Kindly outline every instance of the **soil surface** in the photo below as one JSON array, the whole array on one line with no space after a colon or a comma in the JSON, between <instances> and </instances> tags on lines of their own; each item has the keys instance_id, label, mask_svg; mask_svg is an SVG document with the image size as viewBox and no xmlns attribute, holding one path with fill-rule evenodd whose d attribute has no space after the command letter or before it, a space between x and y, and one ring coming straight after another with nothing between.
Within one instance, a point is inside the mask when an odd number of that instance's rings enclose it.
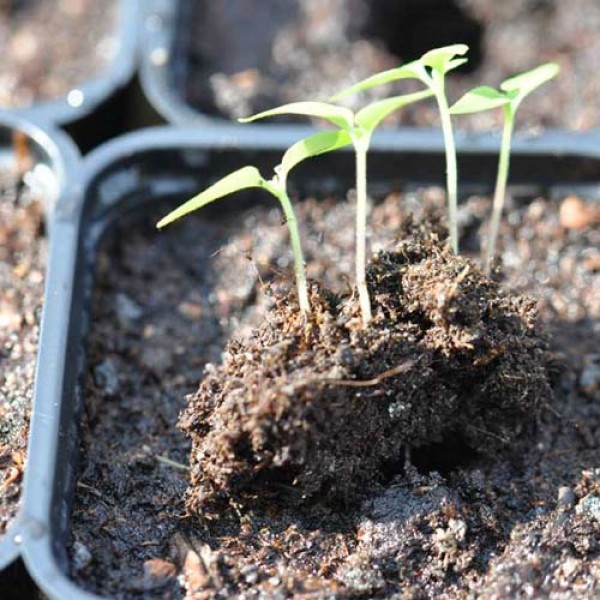
<instances>
[{"instance_id":1,"label":"soil surface","mask_svg":"<svg viewBox=\"0 0 600 600\"><path fill-rule=\"evenodd\" d=\"M44 289L44 272L47 254L47 242L44 236L44 218L42 204L23 181L25 173L14 166L10 167L0 168L0 530L0 534L6 530L18 510L25 459L35 372L38 337Z\"/></svg>"},{"instance_id":2,"label":"soil surface","mask_svg":"<svg viewBox=\"0 0 600 600\"><path fill-rule=\"evenodd\" d=\"M332 94L372 74L416 58L431 48L461 42L470 45L470 65L449 77L447 94L451 101L457 100L467 89L484 84L496 86L504 79L548 61L557 61L562 68L559 77L521 106L517 123L526 127L555 126L581 130L600 125L600 105L596 100L600 91L597 57L600 52L600 4L595 0L504 0L440 0L431 3L420 0L292 0L227 0L220 2L188 2L184 16L190 30L183 39L181 53L186 65L185 100L202 112L236 118L296 100L327 99ZM433 100L406 107L388 122L424 126L438 123L437 109ZM501 125L502 110L457 118L457 127L484 130ZM395 91L413 91L421 86L406 81L397 87L373 89L350 103L355 107Z\"/></svg>"},{"instance_id":3,"label":"soil surface","mask_svg":"<svg viewBox=\"0 0 600 600\"><path fill-rule=\"evenodd\" d=\"M600 594L600 213L593 203L571 197L513 202L501 231L503 288L537 299L541 325L548 331L551 355L547 370L553 390L523 432L513 431L512 451L489 453L459 435L443 435L436 441L384 462L375 481L366 478L358 501L350 504L333 495L328 503L281 501L289 496L289 482L282 480L277 499L267 494L248 503L232 501L220 513L188 518L185 507L190 443L175 425L187 394L195 394L204 365L218 362L229 338L245 345L267 310L276 303L282 289L293 286L286 229L277 210L255 209L236 219L192 218L158 235L153 226L163 210L148 218L129 217L107 239L98 258L82 443L83 459L73 514L70 575L83 587L115 598L320 597L496 598L517 597L590 598ZM305 201L298 207L310 275L335 293L347 296L353 261L353 211L346 200ZM442 211L444 193L435 187L412 193L394 194L374 204L370 217L372 250L393 253L410 214L417 223ZM486 232L490 201L473 196L461 208L461 249L475 255ZM221 367L211 366L209 378Z\"/></svg>"},{"instance_id":4,"label":"soil surface","mask_svg":"<svg viewBox=\"0 0 600 600\"><path fill-rule=\"evenodd\" d=\"M90 79L101 74L115 57L118 49L118 0L96 1L92 0L5 0L0 3L0 53L3 58L0 64L0 105L8 107L26 107L38 101L59 98Z\"/></svg>"}]
</instances>

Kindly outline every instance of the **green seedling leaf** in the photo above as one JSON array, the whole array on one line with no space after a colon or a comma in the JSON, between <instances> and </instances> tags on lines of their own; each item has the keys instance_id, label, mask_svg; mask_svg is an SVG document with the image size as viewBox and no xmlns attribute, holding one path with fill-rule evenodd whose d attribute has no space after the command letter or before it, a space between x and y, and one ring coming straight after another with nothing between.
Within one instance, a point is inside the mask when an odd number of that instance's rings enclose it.
<instances>
[{"instance_id":1,"label":"green seedling leaf","mask_svg":"<svg viewBox=\"0 0 600 600\"><path fill-rule=\"evenodd\" d=\"M330 101L335 102L354 94L401 79L421 79L427 73L419 61L413 61L402 66L384 71L367 78L341 91L330 98Z\"/></svg>"},{"instance_id":2,"label":"green seedling leaf","mask_svg":"<svg viewBox=\"0 0 600 600\"><path fill-rule=\"evenodd\" d=\"M546 63L529 71L510 78L502 82L500 85L501 90L510 94L514 94L514 99L513 103L517 105L528 95L543 84L556 76L559 71L559 66L555 63Z\"/></svg>"},{"instance_id":3,"label":"green seedling leaf","mask_svg":"<svg viewBox=\"0 0 600 600\"><path fill-rule=\"evenodd\" d=\"M357 112L355 118L356 124L364 128L368 133L372 132L383 119L398 109L411 103L413 103L433 95L433 90L425 90L416 93L397 96L374 102Z\"/></svg>"},{"instance_id":4,"label":"green seedling leaf","mask_svg":"<svg viewBox=\"0 0 600 600\"><path fill-rule=\"evenodd\" d=\"M557 75L560 68L556 63L546 63L531 70L503 81L500 85L501 90L510 94L514 94L514 105L518 105L525 97L545 83L553 78Z\"/></svg>"},{"instance_id":5,"label":"green seedling leaf","mask_svg":"<svg viewBox=\"0 0 600 600\"><path fill-rule=\"evenodd\" d=\"M458 67L467 62L467 58L453 58L457 55L464 55L468 50L468 46L463 44L457 44L432 50L426 53L419 59L405 64L399 67L387 70L367 78L331 97L330 101L335 102L354 94L401 79L417 79L429 85L429 77L426 67L438 70L445 73Z\"/></svg>"},{"instance_id":6,"label":"green seedling leaf","mask_svg":"<svg viewBox=\"0 0 600 600\"><path fill-rule=\"evenodd\" d=\"M444 74L453 68L459 66L464 62L456 62L455 57L465 55L469 49L467 45L463 44L456 44L442 47L428 51L419 59L422 64ZM460 61L465 59L457 59Z\"/></svg>"},{"instance_id":7,"label":"green seedling leaf","mask_svg":"<svg viewBox=\"0 0 600 600\"><path fill-rule=\"evenodd\" d=\"M500 85L500 91L487 86L481 86L469 91L450 108L450 114L464 114L477 112L504 106L504 122L493 202L492 215L489 228L489 235L485 252L484 264L487 274L491 272L491 265L495 250L505 198L510 164L510 153L516 114L521 101L533 91L554 77L559 71L558 65L554 63L546 63L534 69L506 80Z\"/></svg>"},{"instance_id":8,"label":"green seedling leaf","mask_svg":"<svg viewBox=\"0 0 600 600\"><path fill-rule=\"evenodd\" d=\"M559 71L559 66L555 63L546 63L529 71L512 77L502 82L499 89L508 92L515 91L527 94L543 84L557 75Z\"/></svg>"},{"instance_id":9,"label":"green seedling leaf","mask_svg":"<svg viewBox=\"0 0 600 600\"><path fill-rule=\"evenodd\" d=\"M350 109L323 102L294 102L247 117L238 119L242 123L247 123L264 118L281 115L302 115L311 117L322 118L343 129L351 129L353 125L353 113Z\"/></svg>"},{"instance_id":10,"label":"green seedling leaf","mask_svg":"<svg viewBox=\"0 0 600 600\"><path fill-rule=\"evenodd\" d=\"M468 62L468 59L464 58L458 58L452 60L447 63L446 68L446 72L448 72L457 68Z\"/></svg>"},{"instance_id":11,"label":"green seedling leaf","mask_svg":"<svg viewBox=\"0 0 600 600\"><path fill-rule=\"evenodd\" d=\"M245 166L235 171L224 177L211 186L170 213L158 222L157 228L161 229L169 224L190 213L201 208L222 197L241 190L251 188L260 188L264 187L266 182L255 167L251 166Z\"/></svg>"},{"instance_id":12,"label":"green seedling leaf","mask_svg":"<svg viewBox=\"0 0 600 600\"><path fill-rule=\"evenodd\" d=\"M461 57L468 52L468 46L464 44L455 44L428 51L417 60L372 76L340 92L330 99L336 101L349 95L398 80L413 78L422 82L434 94L439 109L445 145L447 187L450 227L450 239L453 250L458 253L457 212L457 175L456 154L452 124L445 91L444 77L447 72L454 69L468 61ZM360 122L365 130L373 128L388 114L387 110L390 106L390 112L403 104L393 106L393 102L399 98L384 100L362 110ZM358 114L355 123L359 124Z\"/></svg>"},{"instance_id":13,"label":"green seedling leaf","mask_svg":"<svg viewBox=\"0 0 600 600\"><path fill-rule=\"evenodd\" d=\"M279 169L281 173L285 176L296 166L303 161L308 158L320 155L351 144L352 140L351 134L345 130L320 132L299 141L289 148L285 153L282 159Z\"/></svg>"},{"instance_id":14,"label":"green seedling leaf","mask_svg":"<svg viewBox=\"0 0 600 600\"><path fill-rule=\"evenodd\" d=\"M464 94L450 109L450 114L466 114L479 112L503 106L511 102L511 98L507 93L503 93L489 86L481 86L473 89Z\"/></svg>"}]
</instances>

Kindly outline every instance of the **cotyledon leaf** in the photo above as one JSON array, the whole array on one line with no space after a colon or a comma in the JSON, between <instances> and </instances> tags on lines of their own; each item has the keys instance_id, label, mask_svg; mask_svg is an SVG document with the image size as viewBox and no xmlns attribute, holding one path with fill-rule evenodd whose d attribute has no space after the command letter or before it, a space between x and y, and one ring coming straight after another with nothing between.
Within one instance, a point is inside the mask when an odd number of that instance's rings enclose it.
<instances>
[{"instance_id":1,"label":"cotyledon leaf","mask_svg":"<svg viewBox=\"0 0 600 600\"><path fill-rule=\"evenodd\" d=\"M543 84L555 77L559 71L559 66L555 63L546 63L527 72L519 74L504 81L500 84L500 89L505 92L516 94L515 102L518 103L528 95Z\"/></svg>"},{"instance_id":2,"label":"cotyledon leaf","mask_svg":"<svg viewBox=\"0 0 600 600\"><path fill-rule=\"evenodd\" d=\"M426 83L430 80L426 67L439 70L445 73L467 62L466 58L455 58L456 56L465 54L468 50L468 46L464 44L456 44L435 49L425 53L420 59L407 63L399 67L387 70L367 78L343 90L329 99L334 102L346 97L368 89L386 84L397 80L414 78Z\"/></svg>"},{"instance_id":3,"label":"cotyledon leaf","mask_svg":"<svg viewBox=\"0 0 600 600\"><path fill-rule=\"evenodd\" d=\"M419 61L424 65L441 72L445 73L457 66L454 60L457 55L461 56L467 53L470 48L465 44L456 44L433 49L423 54Z\"/></svg>"},{"instance_id":4,"label":"cotyledon leaf","mask_svg":"<svg viewBox=\"0 0 600 600\"><path fill-rule=\"evenodd\" d=\"M357 112L355 119L357 125L361 126L367 131L372 132L383 119L396 110L411 103L415 102L433 95L433 90L425 90L423 91L389 98L374 102Z\"/></svg>"},{"instance_id":5,"label":"cotyledon leaf","mask_svg":"<svg viewBox=\"0 0 600 600\"><path fill-rule=\"evenodd\" d=\"M479 86L465 93L450 109L450 114L468 114L492 109L511 103L511 97L506 93L501 92L489 86Z\"/></svg>"},{"instance_id":6,"label":"cotyledon leaf","mask_svg":"<svg viewBox=\"0 0 600 600\"><path fill-rule=\"evenodd\" d=\"M368 89L386 84L397 80L414 78L421 79L426 73L419 61L413 61L404 65L375 74L341 91L330 98L331 102L335 102L346 97Z\"/></svg>"},{"instance_id":7,"label":"cotyledon leaf","mask_svg":"<svg viewBox=\"0 0 600 600\"><path fill-rule=\"evenodd\" d=\"M323 102L317 102L307 101L305 102L296 102L287 104L247 117L238 119L239 122L246 123L264 118L281 115L301 115L325 119L337 126L343 129L350 129L353 125L353 113L350 109Z\"/></svg>"},{"instance_id":8,"label":"cotyledon leaf","mask_svg":"<svg viewBox=\"0 0 600 600\"><path fill-rule=\"evenodd\" d=\"M285 176L296 166L301 162L308 158L320 155L351 144L352 140L351 134L345 130L338 130L334 131L326 131L320 132L299 141L292 145L285 153L280 164L279 169Z\"/></svg>"},{"instance_id":9,"label":"cotyledon leaf","mask_svg":"<svg viewBox=\"0 0 600 600\"><path fill-rule=\"evenodd\" d=\"M157 228L161 229L166 226L184 216L207 205L214 201L237 191L250 188L261 188L265 186L265 181L256 167L250 166L245 166L229 174L218 181L199 194L172 211L157 223Z\"/></svg>"}]
</instances>

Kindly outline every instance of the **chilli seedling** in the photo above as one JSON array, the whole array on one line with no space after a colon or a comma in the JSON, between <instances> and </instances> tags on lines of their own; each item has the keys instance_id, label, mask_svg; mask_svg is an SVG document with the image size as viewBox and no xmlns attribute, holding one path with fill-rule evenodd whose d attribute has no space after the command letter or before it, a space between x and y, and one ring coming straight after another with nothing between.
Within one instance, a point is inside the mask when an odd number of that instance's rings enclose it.
<instances>
[{"instance_id":1,"label":"chilli seedling","mask_svg":"<svg viewBox=\"0 0 600 600\"><path fill-rule=\"evenodd\" d=\"M457 44L438 48L427 52L418 59L396 68L384 71L367 78L333 96L331 100L336 101L353 94L398 80L407 79L417 79L424 83L435 97L439 110L445 148L446 175L450 237L451 246L454 252L458 254L457 209L457 163L454 136L450 112L445 90L445 75L450 71L466 63L467 58L459 58L468 52L468 46L464 44Z\"/></svg>"},{"instance_id":2,"label":"chilli seedling","mask_svg":"<svg viewBox=\"0 0 600 600\"><path fill-rule=\"evenodd\" d=\"M449 111L453 114L468 114L503 107L504 121L496 181L493 199L493 204L490 228L484 259L485 270L489 275L492 260L494 255L505 198L509 169L511 145L516 113L518 108L525 97L542 85L556 76L559 70L558 64L552 63L546 63L534 69L503 81L500 85L500 91L484 85L469 91L454 104Z\"/></svg>"},{"instance_id":3,"label":"chilli seedling","mask_svg":"<svg viewBox=\"0 0 600 600\"><path fill-rule=\"evenodd\" d=\"M426 90L416 93L392 97L374 102L354 113L351 109L323 102L297 102L288 104L239 120L244 123L268 117L283 115L302 115L324 119L339 128L340 141L347 140L346 144L341 143L335 148L352 143L355 151L356 163L356 283L363 322L366 325L372 318L371 305L366 282L366 237L367 199L367 155L373 133L378 125L390 114L401 107L433 95L433 91ZM333 147L320 153L336 149Z\"/></svg>"},{"instance_id":4,"label":"chilli seedling","mask_svg":"<svg viewBox=\"0 0 600 600\"><path fill-rule=\"evenodd\" d=\"M292 145L285 153L280 163L274 170L272 179L264 179L255 166L245 166L225 176L202 192L178 207L158 222L157 228L161 229L182 217L232 193L246 189L257 188L266 190L280 202L287 222L294 259L294 267L299 305L302 312L306 313L310 312L310 308L305 271L305 266L297 220L287 190L287 178L290 171L304 160L349 144L351 138L342 131L325 131L310 136Z\"/></svg>"}]
</instances>

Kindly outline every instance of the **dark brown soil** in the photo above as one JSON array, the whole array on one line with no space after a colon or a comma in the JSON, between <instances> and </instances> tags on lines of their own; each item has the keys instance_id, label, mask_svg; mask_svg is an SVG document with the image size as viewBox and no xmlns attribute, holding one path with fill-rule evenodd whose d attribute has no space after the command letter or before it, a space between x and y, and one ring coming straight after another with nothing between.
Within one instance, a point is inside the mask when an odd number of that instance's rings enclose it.
<instances>
[{"instance_id":1,"label":"dark brown soil","mask_svg":"<svg viewBox=\"0 0 600 600\"><path fill-rule=\"evenodd\" d=\"M433 231L409 226L401 235L401 242L376 256L366 272L375 316L367 328L363 327L356 295L340 298L312 284L312 314L302 315L292 294L277 295L275 307L249 339L232 341L225 350L222 367L207 370L197 395L190 399L180 425L192 440L191 471L192 485L187 509L206 518L211 510L218 516L224 507L220 499L246 504L281 498L283 505L318 501L338 505L350 504L384 479L384 464L399 461L403 451L441 442L449 437L467 445L474 452L495 454L511 446L522 427L551 396L545 373L546 343L537 330L535 301L504 293L469 260L453 255Z\"/></svg>"},{"instance_id":2,"label":"dark brown soil","mask_svg":"<svg viewBox=\"0 0 600 600\"><path fill-rule=\"evenodd\" d=\"M92 0L4 0L0 5L0 53L3 58L0 64L0 105L7 107L26 107L37 101L53 99L63 96L91 78L100 75L115 57L118 49L118 2L114 0L99 2Z\"/></svg>"},{"instance_id":3,"label":"dark brown soil","mask_svg":"<svg viewBox=\"0 0 600 600\"><path fill-rule=\"evenodd\" d=\"M538 298L541 322L550 332L552 359L549 367L554 399L543 404L524 432L512 431L514 452L487 452L465 435L440 435L441 441L414 448L407 462L403 454L365 478L359 504L335 501L282 504L290 495L289 481L281 480L275 503L268 493L249 503L231 502L218 517L186 519L184 505L190 444L175 427L185 394L195 392L204 364L217 362L228 338L234 337L242 345L277 297L279 286L270 296L268 282L287 274L284 285L292 285L285 227L277 210L247 212L241 233L238 220L191 219L158 236L153 229L156 215L142 222L126 222L109 237L98 260L82 448L84 459L73 516L71 575L83 587L117 598L183 598L244 597L392 597L498 598L523 596L591 598L600 593L600 471L600 371L597 352L600 330L600 223L591 220L591 206L571 197L580 220L569 219L562 203L539 198L529 205L514 205L503 227L504 288ZM311 276L324 275L325 285L339 295L349 291L345 277L352 269L352 211L346 203L305 201L300 209ZM444 195L435 188L415 194L394 195L375 205L372 212L373 248L394 257L394 240L410 213L418 223L429 205L439 210ZM460 211L465 252L478 251L478 236L485 234L489 200L472 197ZM393 363L364 373L362 377L378 376ZM517 318L510 326L524 331ZM208 367L209 379L220 368ZM490 392L490 410L497 408ZM398 269L417 268L409 262ZM428 305L427 297L413 299Z\"/></svg>"},{"instance_id":4,"label":"dark brown soil","mask_svg":"<svg viewBox=\"0 0 600 600\"><path fill-rule=\"evenodd\" d=\"M42 205L23 181L24 173L13 165L0 169L0 486L0 534L4 533L18 510L25 459L36 361L37 346L44 287L44 271L46 260L47 246L44 234L44 218Z\"/></svg>"},{"instance_id":5,"label":"dark brown soil","mask_svg":"<svg viewBox=\"0 0 600 600\"><path fill-rule=\"evenodd\" d=\"M507 77L547 61L557 61L562 67L561 76L520 108L519 123L528 127L555 126L583 130L600 124L600 109L596 100L600 87L596 58L600 50L600 4L594 0L539 0L508 0L501 2L494 0L339 0L324 2L317 0L228 0L220 2L188 2L185 23L191 29L185 37L186 101L202 112L238 118L287 102L308 99L325 99L334 93L374 73L416 58L431 48L461 42L469 44L471 66L449 78L448 97L454 101L469 88L483 84L496 85ZM432 125L439 121L434 101L408 107L394 117L403 124ZM501 110L457 119L458 126L483 130L500 125ZM355 106L389 93L391 88L381 88L353 101ZM398 90L415 89L413 84L404 83Z\"/></svg>"}]
</instances>

